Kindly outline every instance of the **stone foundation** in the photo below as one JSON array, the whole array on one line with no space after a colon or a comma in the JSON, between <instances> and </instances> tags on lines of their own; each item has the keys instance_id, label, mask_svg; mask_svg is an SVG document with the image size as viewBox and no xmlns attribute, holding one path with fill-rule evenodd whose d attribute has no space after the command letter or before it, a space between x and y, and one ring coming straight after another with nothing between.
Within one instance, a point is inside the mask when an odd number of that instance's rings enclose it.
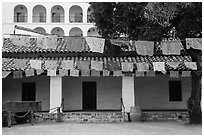
<instances>
[{"instance_id":1,"label":"stone foundation","mask_svg":"<svg viewBox=\"0 0 204 137\"><path fill-rule=\"evenodd\" d=\"M63 122L76 123L105 123L120 122L124 122L125 120L122 113L120 112L71 112L67 113L62 113L61 115L61 119ZM48 113L35 113L35 118L37 123L38 122L47 121L56 122L57 118L57 114L55 112L54 114Z\"/></svg>"},{"instance_id":2,"label":"stone foundation","mask_svg":"<svg viewBox=\"0 0 204 137\"><path fill-rule=\"evenodd\" d=\"M189 115L187 111L142 111L142 121L150 121L155 120L153 121L164 120L175 120L188 121L189 117Z\"/></svg>"}]
</instances>

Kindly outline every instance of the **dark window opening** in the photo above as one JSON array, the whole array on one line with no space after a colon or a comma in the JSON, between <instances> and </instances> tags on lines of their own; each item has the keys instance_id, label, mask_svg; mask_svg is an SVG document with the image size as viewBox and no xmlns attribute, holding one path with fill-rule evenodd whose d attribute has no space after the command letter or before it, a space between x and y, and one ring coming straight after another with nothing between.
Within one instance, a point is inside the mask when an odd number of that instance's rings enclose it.
<instances>
[{"instance_id":1,"label":"dark window opening","mask_svg":"<svg viewBox=\"0 0 204 137\"><path fill-rule=\"evenodd\" d=\"M182 101L182 94L181 81L169 81L169 101Z\"/></svg>"},{"instance_id":2,"label":"dark window opening","mask_svg":"<svg viewBox=\"0 0 204 137\"><path fill-rule=\"evenodd\" d=\"M35 101L36 99L36 87L35 83L22 83L22 101Z\"/></svg>"}]
</instances>

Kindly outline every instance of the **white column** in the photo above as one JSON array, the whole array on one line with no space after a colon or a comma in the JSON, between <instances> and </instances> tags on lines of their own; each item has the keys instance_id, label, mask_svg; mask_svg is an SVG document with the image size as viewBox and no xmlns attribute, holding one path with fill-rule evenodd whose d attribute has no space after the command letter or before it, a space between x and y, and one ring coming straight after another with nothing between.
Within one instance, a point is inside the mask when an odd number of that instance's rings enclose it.
<instances>
[{"instance_id":1,"label":"white column","mask_svg":"<svg viewBox=\"0 0 204 137\"><path fill-rule=\"evenodd\" d=\"M28 16L27 19L28 17L28 23L32 23L33 17L32 10L34 9L31 7L29 8L28 9L28 14L27 12Z\"/></svg>"},{"instance_id":2,"label":"white column","mask_svg":"<svg viewBox=\"0 0 204 137\"><path fill-rule=\"evenodd\" d=\"M135 106L135 102L134 87L134 77L133 75L129 76L127 76L123 75L122 78L122 97L125 108L125 112L130 112L130 107Z\"/></svg>"},{"instance_id":3,"label":"white column","mask_svg":"<svg viewBox=\"0 0 204 137\"><path fill-rule=\"evenodd\" d=\"M89 8L85 7L83 9L83 23L87 23L87 9Z\"/></svg>"},{"instance_id":4,"label":"white column","mask_svg":"<svg viewBox=\"0 0 204 137\"><path fill-rule=\"evenodd\" d=\"M60 107L62 100L62 77L60 76L51 76L50 79L50 109L57 107ZM56 112L55 109L54 110L50 110L50 113L54 111Z\"/></svg>"},{"instance_id":5,"label":"white column","mask_svg":"<svg viewBox=\"0 0 204 137\"><path fill-rule=\"evenodd\" d=\"M46 16L46 23L51 23L51 6L47 6L46 9L47 9Z\"/></svg>"}]
</instances>

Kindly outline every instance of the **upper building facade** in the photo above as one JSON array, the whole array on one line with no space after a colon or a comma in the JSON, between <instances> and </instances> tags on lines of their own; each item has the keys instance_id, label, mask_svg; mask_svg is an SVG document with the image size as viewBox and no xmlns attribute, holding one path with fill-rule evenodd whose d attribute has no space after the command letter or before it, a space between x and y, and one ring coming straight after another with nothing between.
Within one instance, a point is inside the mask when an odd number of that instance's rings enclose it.
<instances>
[{"instance_id":1,"label":"upper building facade","mask_svg":"<svg viewBox=\"0 0 204 137\"><path fill-rule=\"evenodd\" d=\"M92 11L92 8L91 8L89 3L84 3L86 2L81 3L57 2L3 2L2 5L3 14L2 15L2 30L3 34L10 34L14 33L14 26L16 25L33 29L37 30L41 32L47 32L45 33L55 34L59 36L95 36L99 37L98 31L94 24L90 19L90 15ZM16 35L17 34L31 34L31 33L20 30L15 30Z\"/></svg>"}]
</instances>

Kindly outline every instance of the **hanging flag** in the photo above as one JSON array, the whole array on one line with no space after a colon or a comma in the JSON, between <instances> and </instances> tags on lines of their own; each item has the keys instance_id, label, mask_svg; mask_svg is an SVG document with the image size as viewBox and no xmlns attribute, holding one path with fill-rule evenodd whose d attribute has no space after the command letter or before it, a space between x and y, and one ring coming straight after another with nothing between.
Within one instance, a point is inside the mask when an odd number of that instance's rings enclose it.
<instances>
[{"instance_id":1,"label":"hanging flag","mask_svg":"<svg viewBox=\"0 0 204 137\"><path fill-rule=\"evenodd\" d=\"M59 69L59 75L62 76L68 76L68 70L64 69Z\"/></svg>"},{"instance_id":2,"label":"hanging flag","mask_svg":"<svg viewBox=\"0 0 204 137\"><path fill-rule=\"evenodd\" d=\"M116 77L122 76L122 71L120 70L115 70L117 71L113 71L113 76L117 76Z\"/></svg>"},{"instance_id":3,"label":"hanging flag","mask_svg":"<svg viewBox=\"0 0 204 137\"><path fill-rule=\"evenodd\" d=\"M13 74L13 78L16 78L14 79L18 78L22 78L23 76L22 71L14 71Z\"/></svg>"},{"instance_id":4,"label":"hanging flag","mask_svg":"<svg viewBox=\"0 0 204 137\"><path fill-rule=\"evenodd\" d=\"M177 40L178 41L163 41L161 42L162 52L164 55L180 55L180 53L182 45L181 41Z\"/></svg>"},{"instance_id":5,"label":"hanging flag","mask_svg":"<svg viewBox=\"0 0 204 137\"><path fill-rule=\"evenodd\" d=\"M133 63L131 62L122 62L122 71L127 72L132 72L133 70Z\"/></svg>"},{"instance_id":6,"label":"hanging flag","mask_svg":"<svg viewBox=\"0 0 204 137\"><path fill-rule=\"evenodd\" d=\"M138 77L144 77L144 71L135 71L135 76Z\"/></svg>"},{"instance_id":7,"label":"hanging flag","mask_svg":"<svg viewBox=\"0 0 204 137\"><path fill-rule=\"evenodd\" d=\"M155 77L155 71L152 71L150 70L146 72L146 76L149 77Z\"/></svg>"},{"instance_id":8,"label":"hanging flag","mask_svg":"<svg viewBox=\"0 0 204 137\"><path fill-rule=\"evenodd\" d=\"M29 70L25 70L25 73L26 77L34 76L34 69L27 69Z\"/></svg>"},{"instance_id":9,"label":"hanging flag","mask_svg":"<svg viewBox=\"0 0 204 137\"><path fill-rule=\"evenodd\" d=\"M190 77L191 75L191 71L182 71L182 75L180 76L185 77Z\"/></svg>"},{"instance_id":10,"label":"hanging flag","mask_svg":"<svg viewBox=\"0 0 204 137\"><path fill-rule=\"evenodd\" d=\"M21 46L29 46L30 44L30 40L29 36L18 36L12 35L11 34L10 39L14 45Z\"/></svg>"},{"instance_id":11,"label":"hanging flag","mask_svg":"<svg viewBox=\"0 0 204 137\"><path fill-rule=\"evenodd\" d=\"M154 42L148 41L135 41L134 43L136 48L137 54L142 55L146 55L153 56L154 50Z\"/></svg>"},{"instance_id":12,"label":"hanging flag","mask_svg":"<svg viewBox=\"0 0 204 137\"><path fill-rule=\"evenodd\" d=\"M73 70L70 70L70 76L75 77L79 77L79 70L75 69L71 69Z\"/></svg>"},{"instance_id":13,"label":"hanging flag","mask_svg":"<svg viewBox=\"0 0 204 137\"><path fill-rule=\"evenodd\" d=\"M188 68L193 70L197 70L197 67L196 62L184 62L185 66Z\"/></svg>"},{"instance_id":14,"label":"hanging flag","mask_svg":"<svg viewBox=\"0 0 204 137\"><path fill-rule=\"evenodd\" d=\"M48 47L44 36L38 36L37 38L36 47L42 48L43 49L47 49Z\"/></svg>"},{"instance_id":15,"label":"hanging flag","mask_svg":"<svg viewBox=\"0 0 204 137\"><path fill-rule=\"evenodd\" d=\"M101 61L91 61L91 69L96 69L94 70L102 71L103 69L103 62Z\"/></svg>"},{"instance_id":16,"label":"hanging flag","mask_svg":"<svg viewBox=\"0 0 204 137\"><path fill-rule=\"evenodd\" d=\"M202 38L186 38L186 48L189 49L190 49L190 47L194 49L197 49L202 50Z\"/></svg>"},{"instance_id":17,"label":"hanging flag","mask_svg":"<svg viewBox=\"0 0 204 137\"><path fill-rule=\"evenodd\" d=\"M138 63L136 64L137 66L137 71L149 71L149 63Z\"/></svg>"},{"instance_id":18,"label":"hanging flag","mask_svg":"<svg viewBox=\"0 0 204 137\"><path fill-rule=\"evenodd\" d=\"M110 72L110 71L103 69L103 76L109 76Z\"/></svg>"},{"instance_id":19,"label":"hanging flag","mask_svg":"<svg viewBox=\"0 0 204 137\"><path fill-rule=\"evenodd\" d=\"M90 70L81 70L81 76L90 76Z\"/></svg>"},{"instance_id":20,"label":"hanging flag","mask_svg":"<svg viewBox=\"0 0 204 137\"><path fill-rule=\"evenodd\" d=\"M135 51L135 48L134 41L130 40L124 40L114 39L110 39L111 44L117 46L119 46L120 47L122 51Z\"/></svg>"},{"instance_id":21,"label":"hanging flag","mask_svg":"<svg viewBox=\"0 0 204 137\"><path fill-rule=\"evenodd\" d=\"M6 78L11 72L9 71L2 71L2 78Z\"/></svg>"},{"instance_id":22,"label":"hanging flag","mask_svg":"<svg viewBox=\"0 0 204 137\"><path fill-rule=\"evenodd\" d=\"M100 76L100 71L92 69L91 72L91 76Z\"/></svg>"},{"instance_id":23,"label":"hanging flag","mask_svg":"<svg viewBox=\"0 0 204 137\"><path fill-rule=\"evenodd\" d=\"M175 78L179 78L179 71L170 71L170 77Z\"/></svg>"},{"instance_id":24,"label":"hanging flag","mask_svg":"<svg viewBox=\"0 0 204 137\"><path fill-rule=\"evenodd\" d=\"M77 69L82 70L89 70L90 62L91 61L78 61L77 65Z\"/></svg>"},{"instance_id":25,"label":"hanging flag","mask_svg":"<svg viewBox=\"0 0 204 137\"><path fill-rule=\"evenodd\" d=\"M107 70L112 71L114 71L121 70L120 63L118 62L112 61L108 61L106 62Z\"/></svg>"},{"instance_id":26,"label":"hanging flag","mask_svg":"<svg viewBox=\"0 0 204 137\"><path fill-rule=\"evenodd\" d=\"M36 69L41 69L41 67L42 61L40 60L31 60L29 61L30 63L31 68Z\"/></svg>"},{"instance_id":27,"label":"hanging flag","mask_svg":"<svg viewBox=\"0 0 204 137\"><path fill-rule=\"evenodd\" d=\"M166 64L173 68L174 69L175 69L179 66L180 62L166 62Z\"/></svg>"},{"instance_id":28,"label":"hanging flag","mask_svg":"<svg viewBox=\"0 0 204 137\"><path fill-rule=\"evenodd\" d=\"M166 73L165 66L165 62L153 62L153 65L154 71L161 71L164 75Z\"/></svg>"},{"instance_id":29,"label":"hanging flag","mask_svg":"<svg viewBox=\"0 0 204 137\"><path fill-rule=\"evenodd\" d=\"M14 62L15 68L21 69L25 69L27 60L23 59L14 59Z\"/></svg>"},{"instance_id":30,"label":"hanging flag","mask_svg":"<svg viewBox=\"0 0 204 137\"><path fill-rule=\"evenodd\" d=\"M97 52L102 53L104 52L104 49L105 39L92 37L86 37L86 41L89 46L91 51L93 52Z\"/></svg>"},{"instance_id":31,"label":"hanging flag","mask_svg":"<svg viewBox=\"0 0 204 137\"><path fill-rule=\"evenodd\" d=\"M44 66L45 64L45 69L54 69L52 70L57 69L58 65L57 61L53 60L46 60Z\"/></svg>"},{"instance_id":32,"label":"hanging flag","mask_svg":"<svg viewBox=\"0 0 204 137\"><path fill-rule=\"evenodd\" d=\"M36 71L37 75L41 75L44 71L43 69L37 69Z\"/></svg>"},{"instance_id":33,"label":"hanging flag","mask_svg":"<svg viewBox=\"0 0 204 137\"><path fill-rule=\"evenodd\" d=\"M44 46L52 49L56 49L58 45L57 40L57 36L55 35L51 35L53 36L45 36L44 40L45 40L44 44L45 42L46 46Z\"/></svg>"},{"instance_id":34,"label":"hanging flag","mask_svg":"<svg viewBox=\"0 0 204 137\"><path fill-rule=\"evenodd\" d=\"M74 69L74 60L62 60L61 65L62 69L66 69L70 70Z\"/></svg>"},{"instance_id":35,"label":"hanging flag","mask_svg":"<svg viewBox=\"0 0 204 137\"><path fill-rule=\"evenodd\" d=\"M85 44L84 39L85 38L79 37L64 37L65 41L65 45L66 45L69 51L79 52L83 52L82 51L84 47L83 43L84 44Z\"/></svg>"},{"instance_id":36,"label":"hanging flag","mask_svg":"<svg viewBox=\"0 0 204 137\"><path fill-rule=\"evenodd\" d=\"M56 70L54 69L47 69L47 76L56 76Z\"/></svg>"}]
</instances>

